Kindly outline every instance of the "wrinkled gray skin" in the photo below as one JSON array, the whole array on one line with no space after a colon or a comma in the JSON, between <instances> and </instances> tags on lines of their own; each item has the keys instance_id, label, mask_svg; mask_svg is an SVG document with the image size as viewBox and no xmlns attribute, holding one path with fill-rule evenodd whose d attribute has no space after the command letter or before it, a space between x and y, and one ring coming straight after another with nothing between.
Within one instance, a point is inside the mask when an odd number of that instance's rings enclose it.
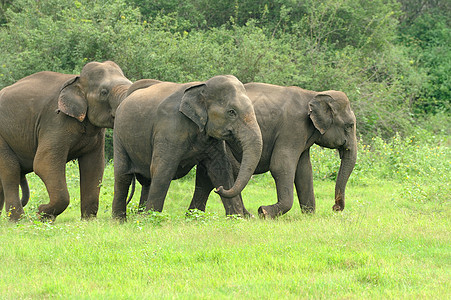
<instances>
[{"instance_id":1,"label":"wrinkled gray skin","mask_svg":"<svg viewBox=\"0 0 451 300\"><path fill-rule=\"evenodd\" d=\"M165 199L171 180L179 178L187 174L192 167L196 165L210 175L212 186L218 187L217 192L221 195L227 215L232 214L244 214L242 202L239 195L253 173L260 157L262 145L261 133L256 120L254 110L242 83L232 75L214 77L205 82L180 84L167 82L161 82L135 92L123 101L117 111L114 130L114 169L115 179L113 209L113 217L121 219L126 219L126 198L130 184L134 175L143 186L140 204L146 204L145 210L162 211ZM233 174L226 158L224 141L231 142L237 145L237 151L242 152L243 159L234 185Z\"/></svg>"},{"instance_id":2,"label":"wrinkled gray skin","mask_svg":"<svg viewBox=\"0 0 451 300\"><path fill-rule=\"evenodd\" d=\"M260 216L266 218L273 218L289 211L293 203L293 182L296 188L300 205L303 212L315 212L315 200L313 188L312 167L310 159L310 147L315 143L321 146L339 150L341 161L335 189L335 203L332 210L341 211L345 206L345 190L347 181L355 165L357 154L356 125L356 119L346 95L342 92L336 91L314 92L295 87L285 87L260 83L249 83L245 85L246 91L253 104L258 123L261 129L263 141L263 148L261 157L254 174L258 174L270 171L276 183L278 203L267 206L261 206L258 210ZM198 171L196 175L196 187L190 209L196 209L205 210L205 205L212 187L204 173ZM240 156L232 145L229 157L236 169L239 165Z\"/></svg>"},{"instance_id":3,"label":"wrinkled gray skin","mask_svg":"<svg viewBox=\"0 0 451 300\"><path fill-rule=\"evenodd\" d=\"M65 163L78 158L80 177L81 211L82 218L95 217L98 209L99 191L104 169L104 140L105 128L112 128L116 109L119 104L125 97L132 83L124 76L122 71L114 62L108 61L103 63L93 62L86 64L79 76L46 71L33 74L0 91L0 212L5 203L5 209L11 220L18 220L23 213L23 207L28 201L29 192L25 174L34 171L43 181L47 189L50 199L49 203L40 205L38 209L41 217L53 219L65 210L69 203L69 195L66 184ZM19 199L19 184L22 189L23 199Z\"/></svg>"}]
</instances>

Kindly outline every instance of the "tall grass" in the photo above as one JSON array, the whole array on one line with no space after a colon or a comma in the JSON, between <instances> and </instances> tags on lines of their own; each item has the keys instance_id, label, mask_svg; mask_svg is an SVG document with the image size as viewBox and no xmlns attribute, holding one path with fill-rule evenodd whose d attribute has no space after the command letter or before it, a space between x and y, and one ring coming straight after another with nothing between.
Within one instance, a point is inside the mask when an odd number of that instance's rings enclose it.
<instances>
[{"instance_id":1,"label":"tall grass","mask_svg":"<svg viewBox=\"0 0 451 300\"><path fill-rule=\"evenodd\" d=\"M113 192L113 166L107 165L101 195L98 219L88 222L80 221L77 165L68 163L67 174L72 203L53 225L38 221L35 215L37 204L48 201L45 188L35 175L29 175L32 198L26 208L27 216L17 224L8 222L3 215L0 221L0 298L106 298L117 299L168 298L265 298L440 298L451 298L450 275L450 208L449 169L451 157L447 135L432 137L420 135L411 137L396 136L386 141L376 138L368 142L360 141L358 162L347 188L347 207L342 213L333 213L334 177L340 161L334 151L315 147L312 152L317 212L313 215L303 215L295 204L290 212L276 220L225 218L223 208L218 196L212 193L205 213L196 211L186 215L194 185L193 176L172 182L163 213L137 214L136 208L139 197L139 188L129 208L129 219L123 225L111 219L111 203ZM253 177L243 193L246 206L254 215L260 205L275 203L276 195L273 181L269 173Z\"/></svg>"}]
</instances>

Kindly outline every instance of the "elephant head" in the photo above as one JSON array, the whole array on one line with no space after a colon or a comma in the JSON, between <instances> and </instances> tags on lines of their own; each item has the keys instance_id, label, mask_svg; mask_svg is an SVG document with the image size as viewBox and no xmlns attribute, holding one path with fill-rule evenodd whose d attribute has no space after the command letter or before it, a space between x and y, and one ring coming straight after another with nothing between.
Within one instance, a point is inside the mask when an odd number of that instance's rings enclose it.
<instances>
[{"instance_id":1,"label":"elephant head","mask_svg":"<svg viewBox=\"0 0 451 300\"><path fill-rule=\"evenodd\" d=\"M356 119L354 114L350 107L350 103L347 97L343 92L335 91L328 91L317 94L309 103L310 117L316 129L319 131L320 135L315 143L321 146L339 150L341 162L337 178L335 189L335 204L332 208L337 211L343 210L345 205L345 190L348 179L355 165L357 156Z\"/></svg>"},{"instance_id":2,"label":"elephant head","mask_svg":"<svg viewBox=\"0 0 451 300\"><path fill-rule=\"evenodd\" d=\"M260 159L262 148L262 136L256 118L253 106L251 101L247 95L243 84L235 77L231 75L226 76L216 76L201 84L193 86L185 90L181 103L180 111L198 125L200 132L205 132L208 136L236 144L238 144L242 152L242 162L237 179L234 184L229 190L225 190L222 186L215 191L222 196L229 198L237 196L245 186L251 177Z\"/></svg>"},{"instance_id":3,"label":"elephant head","mask_svg":"<svg viewBox=\"0 0 451 300\"><path fill-rule=\"evenodd\" d=\"M93 125L98 127L113 128L115 113L116 109L122 100L126 97L128 89L132 83L126 78L118 65L111 61L107 61L103 63L91 62L85 65L82 70L80 75L70 79L62 86L58 100L58 112L62 112L82 122L87 118Z\"/></svg>"}]
</instances>

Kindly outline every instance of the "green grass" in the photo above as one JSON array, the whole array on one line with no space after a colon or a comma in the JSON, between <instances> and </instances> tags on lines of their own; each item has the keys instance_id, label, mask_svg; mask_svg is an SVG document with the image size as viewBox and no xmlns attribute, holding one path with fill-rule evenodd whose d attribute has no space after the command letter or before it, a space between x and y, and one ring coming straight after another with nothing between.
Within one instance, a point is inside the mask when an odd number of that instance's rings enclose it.
<instances>
[{"instance_id":1,"label":"green grass","mask_svg":"<svg viewBox=\"0 0 451 300\"><path fill-rule=\"evenodd\" d=\"M193 176L173 182L161 214L139 215L135 213L139 195L139 189L130 207L128 222L121 224L111 219L111 205L113 189L113 167L108 165L105 173L98 218L92 221L80 221L77 164L68 164L67 175L72 201L68 208L53 225L39 222L34 215L39 202L47 202L47 194L41 182L33 174L28 175L32 197L26 209L28 216L17 224L7 222L3 212L0 222L0 299L34 298L98 298L105 299L182 298L194 299L241 298L263 299L292 298L338 298L342 299L421 298L449 299L451 295L450 186L450 154L448 141L426 145L398 137L398 141L375 141L369 147L361 145L358 164L348 185L346 209L340 213L332 212L334 189L333 170L336 166L336 153L315 148L313 154L317 211L314 215L302 215L296 200L290 212L276 220L226 218L218 195L211 195L206 213L195 212L185 217L194 186ZM243 194L248 209L256 215L259 205L274 203L276 195L272 178L267 174L253 177ZM399 164L379 162L392 156ZM381 151L390 146L396 150Z\"/></svg>"}]
</instances>

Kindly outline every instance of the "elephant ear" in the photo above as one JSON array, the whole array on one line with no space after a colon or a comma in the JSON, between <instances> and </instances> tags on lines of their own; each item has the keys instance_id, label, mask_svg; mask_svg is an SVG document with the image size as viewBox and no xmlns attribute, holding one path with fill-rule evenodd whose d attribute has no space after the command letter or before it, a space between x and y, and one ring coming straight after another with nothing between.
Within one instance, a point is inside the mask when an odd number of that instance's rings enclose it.
<instances>
[{"instance_id":1,"label":"elephant ear","mask_svg":"<svg viewBox=\"0 0 451 300\"><path fill-rule=\"evenodd\" d=\"M333 112L332 105L333 99L330 95L324 94L317 94L309 103L309 115L315 127L315 128L319 130L322 135L329 129L333 122Z\"/></svg>"},{"instance_id":2,"label":"elephant ear","mask_svg":"<svg viewBox=\"0 0 451 300\"><path fill-rule=\"evenodd\" d=\"M182 98L180 108L179 110L190 119L199 126L200 131L204 131L207 121L208 117L204 99L203 92L206 86L205 84L201 84L193 86L186 89Z\"/></svg>"},{"instance_id":3,"label":"elephant ear","mask_svg":"<svg viewBox=\"0 0 451 300\"><path fill-rule=\"evenodd\" d=\"M84 93L80 85L80 78L81 77L77 76L64 83L61 89L58 99L58 108L57 113L62 112L67 115L75 118L82 123L85 118L87 113L87 101Z\"/></svg>"}]
</instances>

